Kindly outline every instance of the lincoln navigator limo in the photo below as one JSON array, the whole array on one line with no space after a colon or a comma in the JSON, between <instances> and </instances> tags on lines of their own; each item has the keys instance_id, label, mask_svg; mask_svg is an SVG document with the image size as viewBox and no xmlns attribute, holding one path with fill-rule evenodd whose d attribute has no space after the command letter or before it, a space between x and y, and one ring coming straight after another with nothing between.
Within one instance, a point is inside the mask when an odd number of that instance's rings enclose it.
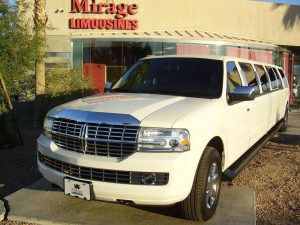
<instances>
[{"instance_id":1,"label":"lincoln navigator limo","mask_svg":"<svg viewBox=\"0 0 300 225\"><path fill-rule=\"evenodd\" d=\"M106 83L106 93L76 100L54 108L46 116L44 122L44 133L38 138L38 168L42 175L50 182L59 186L66 194L88 200L102 200L129 204L152 205L170 205L178 203L183 217L190 220L205 221L212 217L217 207L222 180L232 180L236 175L275 132L279 130L285 131L287 126L289 91L288 81L282 69L278 66L228 57L170 56L143 58L133 65L116 83Z\"/></svg>"}]
</instances>

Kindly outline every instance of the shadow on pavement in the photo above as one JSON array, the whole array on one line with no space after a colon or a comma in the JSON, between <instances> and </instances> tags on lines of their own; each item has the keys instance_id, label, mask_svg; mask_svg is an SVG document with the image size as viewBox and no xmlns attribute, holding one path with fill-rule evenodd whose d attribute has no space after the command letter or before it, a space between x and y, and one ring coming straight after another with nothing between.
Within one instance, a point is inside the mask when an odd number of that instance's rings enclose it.
<instances>
[{"instance_id":1,"label":"shadow on pavement","mask_svg":"<svg viewBox=\"0 0 300 225\"><path fill-rule=\"evenodd\" d=\"M179 208L179 204L174 204L176 205L166 206L156 206L154 207L146 206L130 205L130 207L137 209L143 210L144 211L153 213L158 214L175 218L180 219L182 219Z\"/></svg>"},{"instance_id":2,"label":"shadow on pavement","mask_svg":"<svg viewBox=\"0 0 300 225\"><path fill-rule=\"evenodd\" d=\"M300 133L299 135L295 135L282 133L278 133L276 136L271 139L272 142L280 144L299 145L300 145Z\"/></svg>"}]
</instances>

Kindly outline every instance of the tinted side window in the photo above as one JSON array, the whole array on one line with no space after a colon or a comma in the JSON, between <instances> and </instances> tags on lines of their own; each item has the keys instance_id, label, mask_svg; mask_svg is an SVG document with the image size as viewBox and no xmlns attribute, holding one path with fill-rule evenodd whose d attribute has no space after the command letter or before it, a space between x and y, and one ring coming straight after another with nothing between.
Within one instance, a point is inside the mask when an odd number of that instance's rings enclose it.
<instances>
[{"instance_id":1,"label":"tinted side window","mask_svg":"<svg viewBox=\"0 0 300 225\"><path fill-rule=\"evenodd\" d=\"M265 70L263 66L261 65L255 65L256 70L259 76L261 83L263 92L268 92L270 91L270 87L268 78Z\"/></svg>"},{"instance_id":2,"label":"tinted side window","mask_svg":"<svg viewBox=\"0 0 300 225\"><path fill-rule=\"evenodd\" d=\"M289 87L288 81L282 69L278 69L279 72L284 83L284 87L286 88Z\"/></svg>"},{"instance_id":3,"label":"tinted side window","mask_svg":"<svg viewBox=\"0 0 300 225\"><path fill-rule=\"evenodd\" d=\"M242 86L242 83L240 75L236 66L235 62L227 62L226 66L227 68L227 93L231 93L234 92L235 87L240 86Z\"/></svg>"},{"instance_id":4,"label":"tinted side window","mask_svg":"<svg viewBox=\"0 0 300 225\"><path fill-rule=\"evenodd\" d=\"M260 91L256 76L253 68L251 65L252 64L246 63L239 63L243 72L245 75L246 80L248 84L248 86L253 87L255 87L255 91L256 93L260 93Z\"/></svg>"},{"instance_id":5,"label":"tinted side window","mask_svg":"<svg viewBox=\"0 0 300 225\"><path fill-rule=\"evenodd\" d=\"M271 81L271 85L272 89L278 89L278 82L275 74L272 68L267 66L266 68L269 75Z\"/></svg>"},{"instance_id":6,"label":"tinted side window","mask_svg":"<svg viewBox=\"0 0 300 225\"><path fill-rule=\"evenodd\" d=\"M283 84L281 78L280 80L280 75L278 71L277 72L276 68L272 67L273 71L274 71L278 81L279 88L282 89L283 88Z\"/></svg>"}]
</instances>

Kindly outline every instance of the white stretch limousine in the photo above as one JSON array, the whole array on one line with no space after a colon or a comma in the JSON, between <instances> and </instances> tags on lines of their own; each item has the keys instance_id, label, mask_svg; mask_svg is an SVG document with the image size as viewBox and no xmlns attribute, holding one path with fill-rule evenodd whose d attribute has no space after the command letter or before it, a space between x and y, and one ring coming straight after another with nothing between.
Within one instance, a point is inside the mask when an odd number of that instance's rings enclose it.
<instances>
[{"instance_id":1,"label":"white stretch limousine","mask_svg":"<svg viewBox=\"0 0 300 225\"><path fill-rule=\"evenodd\" d=\"M48 113L44 122L44 134L38 138L38 169L46 179L64 189L65 194L89 200L93 199L118 202L126 204L159 205L170 205L179 202L183 217L192 220L205 221L212 217L217 207L222 179L233 179L259 149L278 129L285 130L287 125L289 92L288 82L282 69L277 66L227 57L165 56L144 58L131 67L115 84L107 83L107 93L73 101L55 108Z\"/></svg>"}]
</instances>

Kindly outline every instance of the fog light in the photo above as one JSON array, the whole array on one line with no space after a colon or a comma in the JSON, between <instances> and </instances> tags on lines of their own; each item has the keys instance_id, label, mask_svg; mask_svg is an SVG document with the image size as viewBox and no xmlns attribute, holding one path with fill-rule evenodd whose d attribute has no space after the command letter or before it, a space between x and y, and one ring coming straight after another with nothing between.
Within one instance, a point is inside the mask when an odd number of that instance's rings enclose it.
<instances>
[{"instance_id":1,"label":"fog light","mask_svg":"<svg viewBox=\"0 0 300 225\"><path fill-rule=\"evenodd\" d=\"M173 139L169 141L169 145L174 148L179 146L179 141L175 139Z\"/></svg>"},{"instance_id":2,"label":"fog light","mask_svg":"<svg viewBox=\"0 0 300 225\"><path fill-rule=\"evenodd\" d=\"M154 184L155 184L156 180L156 174L154 173L144 173L142 176L142 183L145 184L149 184L147 185Z\"/></svg>"}]
</instances>

